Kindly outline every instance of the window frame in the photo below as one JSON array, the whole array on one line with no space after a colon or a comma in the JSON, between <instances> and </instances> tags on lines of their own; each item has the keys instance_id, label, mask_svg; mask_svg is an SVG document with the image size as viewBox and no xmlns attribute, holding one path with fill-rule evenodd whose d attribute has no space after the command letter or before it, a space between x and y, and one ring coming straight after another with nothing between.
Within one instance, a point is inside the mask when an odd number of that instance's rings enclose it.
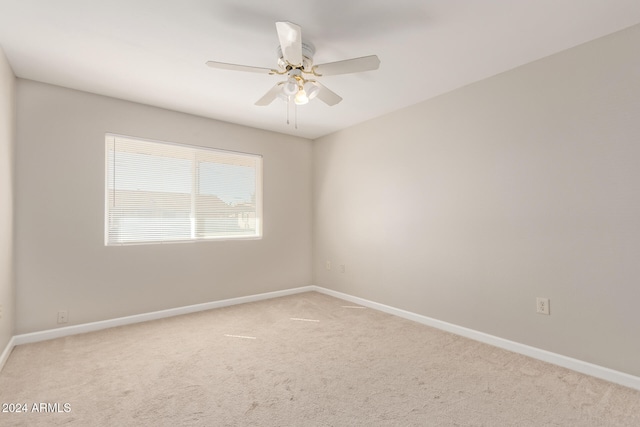
<instances>
[{"instance_id":1,"label":"window frame","mask_svg":"<svg viewBox=\"0 0 640 427\"><path fill-rule=\"evenodd\" d=\"M107 132L104 136L104 150L105 155L104 184L105 188L104 195L104 246L152 245L157 244L192 243L219 241L262 240L263 234L263 155L232 150L165 141ZM256 230L254 235L230 235L197 237L196 223L198 218L192 209L190 218L192 239L152 240L120 241L110 241L110 208L109 185L109 166L110 138L119 138L146 143L175 146L196 151L212 152L230 156L236 155L256 159L255 174L255 210ZM192 190L190 194L191 204L195 205L196 191L196 176L192 174L191 178L192 184ZM193 174L196 170L196 165L193 165Z\"/></svg>"}]
</instances>

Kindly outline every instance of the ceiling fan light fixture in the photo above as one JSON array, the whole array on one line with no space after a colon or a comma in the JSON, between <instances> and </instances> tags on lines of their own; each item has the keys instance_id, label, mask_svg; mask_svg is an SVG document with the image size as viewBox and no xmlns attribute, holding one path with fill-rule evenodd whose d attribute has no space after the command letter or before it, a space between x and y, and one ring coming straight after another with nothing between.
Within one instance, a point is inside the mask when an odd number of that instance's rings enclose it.
<instances>
[{"instance_id":1,"label":"ceiling fan light fixture","mask_svg":"<svg viewBox=\"0 0 640 427\"><path fill-rule=\"evenodd\" d=\"M313 99L317 96L319 92L319 87L313 82L309 81L304 84L304 90L309 100Z\"/></svg>"},{"instance_id":2,"label":"ceiling fan light fixture","mask_svg":"<svg viewBox=\"0 0 640 427\"><path fill-rule=\"evenodd\" d=\"M307 95L307 94L303 88L301 88L297 93L295 96L294 101L296 105L303 105L308 103L310 98Z\"/></svg>"},{"instance_id":3,"label":"ceiling fan light fixture","mask_svg":"<svg viewBox=\"0 0 640 427\"><path fill-rule=\"evenodd\" d=\"M295 78L291 77L293 78L289 78L287 82L283 85L283 90L284 94L288 96L295 95L298 91L298 84Z\"/></svg>"}]
</instances>

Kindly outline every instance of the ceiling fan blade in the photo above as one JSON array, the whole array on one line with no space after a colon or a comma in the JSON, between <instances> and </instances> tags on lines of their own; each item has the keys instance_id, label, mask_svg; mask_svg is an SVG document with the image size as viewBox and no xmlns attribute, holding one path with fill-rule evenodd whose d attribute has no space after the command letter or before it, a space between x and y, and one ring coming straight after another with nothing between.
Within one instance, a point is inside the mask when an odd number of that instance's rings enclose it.
<instances>
[{"instance_id":1,"label":"ceiling fan blade","mask_svg":"<svg viewBox=\"0 0 640 427\"><path fill-rule=\"evenodd\" d=\"M327 88L327 87L316 81L313 83L319 87L319 91L316 97L328 105L331 106L335 105L342 101L342 98L334 92Z\"/></svg>"},{"instance_id":2,"label":"ceiling fan blade","mask_svg":"<svg viewBox=\"0 0 640 427\"><path fill-rule=\"evenodd\" d=\"M272 87L266 94L257 101L256 101L255 105L260 106L266 106L272 103L278 96L282 91L281 86L283 83L281 82Z\"/></svg>"},{"instance_id":3,"label":"ceiling fan blade","mask_svg":"<svg viewBox=\"0 0 640 427\"><path fill-rule=\"evenodd\" d=\"M379 58L375 55L372 55L363 57L340 61L322 64L313 67L314 73L319 76L325 76L345 74L358 72L375 70L379 68L380 62Z\"/></svg>"},{"instance_id":4,"label":"ceiling fan blade","mask_svg":"<svg viewBox=\"0 0 640 427\"><path fill-rule=\"evenodd\" d=\"M276 71L268 68L265 68L249 66L225 63L213 61L209 61L205 63L210 67L218 69L222 69L236 71L252 72L256 73L267 74L272 74Z\"/></svg>"},{"instance_id":5,"label":"ceiling fan blade","mask_svg":"<svg viewBox=\"0 0 640 427\"><path fill-rule=\"evenodd\" d=\"M302 65L302 42L301 27L295 24L288 22L276 22L276 27L281 48L284 60L293 67L297 67Z\"/></svg>"}]
</instances>

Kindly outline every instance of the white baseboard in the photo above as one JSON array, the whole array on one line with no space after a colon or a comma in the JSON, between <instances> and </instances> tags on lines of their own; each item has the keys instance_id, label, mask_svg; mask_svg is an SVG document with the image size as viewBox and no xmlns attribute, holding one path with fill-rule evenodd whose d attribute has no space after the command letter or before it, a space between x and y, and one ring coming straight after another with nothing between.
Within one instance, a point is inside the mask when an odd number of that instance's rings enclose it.
<instances>
[{"instance_id":1,"label":"white baseboard","mask_svg":"<svg viewBox=\"0 0 640 427\"><path fill-rule=\"evenodd\" d=\"M0 356L0 372L8 359L11 352L15 346L15 337L11 337L4 350Z\"/></svg>"},{"instance_id":2,"label":"white baseboard","mask_svg":"<svg viewBox=\"0 0 640 427\"><path fill-rule=\"evenodd\" d=\"M274 298L316 290L313 286L302 287L247 296L228 299L193 305L152 312L83 324L24 334L13 336L13 345L26 344L83 333L105 329L113 327L126 325L191 313L229 306Z\"/></svg>"},{"instance_id":3,"label":"white baseboard","mask_svg":"<svg viewBox=\"0 0 640 427\"><path fill-rule=\"evenodd\" d=\"M510 351L524 355L631 388L640 390L640 377L635 376L583 361L519 343L453 324L393 307L318 286L308 286L241 297L193 305L90 323L13 336L0 357L0 371L8 358L14 346L120 326L207 310L312 291L318 292L426 325Z\"/></svg>"},{"instance_id":4,"label":"white baseboard","mask_svg":"<svg viewBox=\"0 0 640 427\"><path fill-rule=\"evenodd\" d=\"M321 293L394 315L458 335L510 351L521 354L575 371L631 388L640 390L640 377L618 371L555 353L498 337L474 330L407 311L321 287L315 286L313 290Z\"/></svg>"}]
</instances>

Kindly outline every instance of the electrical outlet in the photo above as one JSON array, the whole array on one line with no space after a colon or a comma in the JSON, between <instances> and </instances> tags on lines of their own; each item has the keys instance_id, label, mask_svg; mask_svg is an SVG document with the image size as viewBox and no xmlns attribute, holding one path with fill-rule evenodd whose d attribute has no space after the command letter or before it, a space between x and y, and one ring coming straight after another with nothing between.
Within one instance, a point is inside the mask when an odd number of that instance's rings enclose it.
<instances>
[{"instance_id":1,"label":"electrical outlet","mask_svg":"<svg viewBox=\"0 0 640 427\"><path fill-rule=\"evenodd\" d=\"M346 268L344 264L341 264L340 267L340 271L341 273L345 273L346 272Z\"/></svg>"},{"instance_id":2,"label":"electrical outlet","mask_svg":"<svg viewBox=\"0 0 640 427\"><path fill-rule=\"evenodd\" d=\"M537 314L550 315L550 305L549 307L550 302L549 298L545 298L539 297L536 300L536 310Z\"/></svg>"},{"instance_id":3,"label":"electrical outlet","mask_svg":"<svg viewBox=\"0 0 640 427\"><path fill-rule=\"evenodd\" d=\"M325 267L326 265L326 270L331 270L331 263L330 261L326 261Z\"/></svg>"},{"instance_id":4,"label":"electrical outlet","mask_svg":"<svg viewBox=\"0 0 640 427\"><path fill-rule=\"evenodd\" d=\"M57 322L58 324L62 324L67 323L68 319L68 315L66 310L62 310L58 312Z\"/></svg>"}]
</instances>

